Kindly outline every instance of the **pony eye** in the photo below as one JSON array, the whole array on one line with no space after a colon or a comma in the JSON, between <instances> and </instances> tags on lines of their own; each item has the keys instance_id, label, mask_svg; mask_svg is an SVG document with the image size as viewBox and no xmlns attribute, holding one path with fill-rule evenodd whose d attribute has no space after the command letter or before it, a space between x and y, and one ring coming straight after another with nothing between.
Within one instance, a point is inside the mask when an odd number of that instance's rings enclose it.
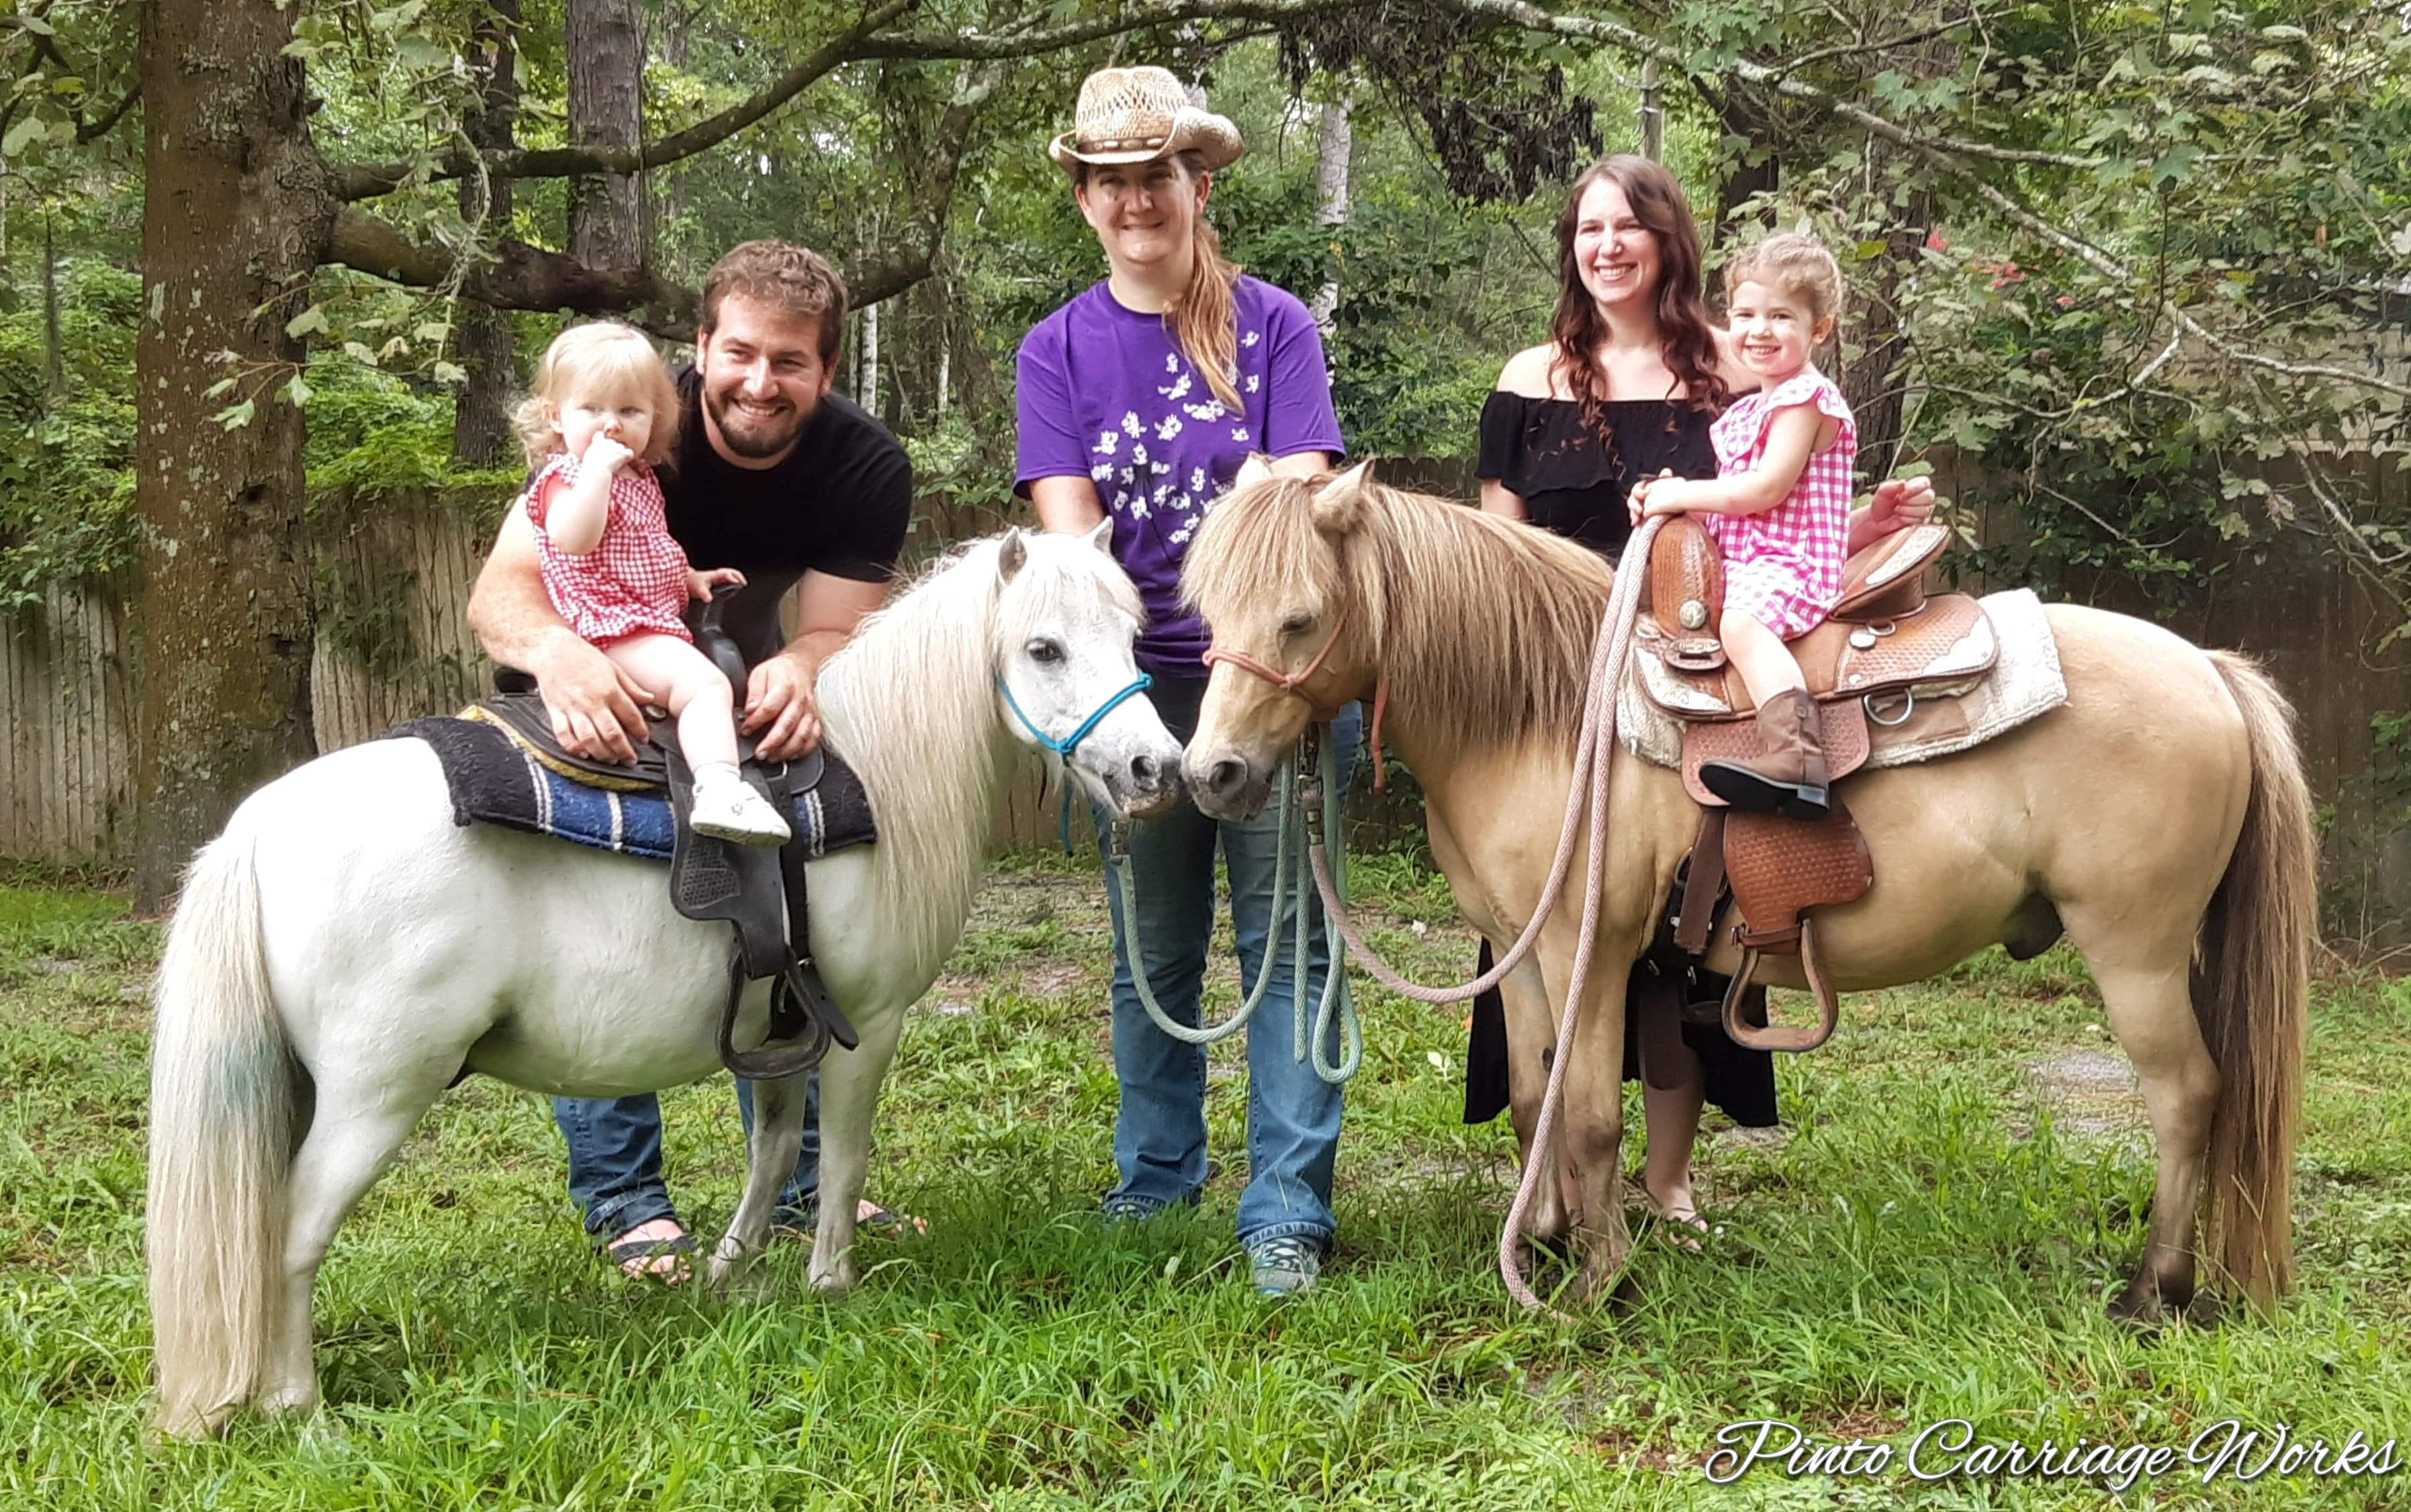
<instances>
[{"instance_id":1,"label":"pony eye","mask_svg":"<svg viewBox=\"0 0 2411 1512\"><path fill-rule=\"evenodd\" d=\"M1030 660L1043 665L1050 665L1058 663L1064 660L1065 652L1060 643L1047 639L1039 639L1030 643L1026 648Z\"/></svg>"},{"instance_id":2,"label":"pony eye","mask_svg":"<svg viewBox=\"0 0 2411 1512\"><path fill-rule=\"evenodd\" d=\"M1312 616L1302 612L1288 616L1281 623L1280 630L1282 634L1292 636L1301 634L1313 627L1314 619Z\"/></svg>"}]
</instances>

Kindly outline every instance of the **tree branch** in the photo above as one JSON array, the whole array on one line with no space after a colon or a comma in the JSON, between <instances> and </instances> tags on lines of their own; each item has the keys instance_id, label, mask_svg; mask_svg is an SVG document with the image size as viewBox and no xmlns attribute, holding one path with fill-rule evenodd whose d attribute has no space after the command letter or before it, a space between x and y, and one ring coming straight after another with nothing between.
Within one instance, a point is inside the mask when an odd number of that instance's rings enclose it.
<instances>
[{"instance_id":1,"label":"tree branch","mask_svg":"<svg viewBox=\"0 0 2411 1512\"><path fill-rule=\"evenodd\" d=\"M76 145L87 145L108 135L128 112L140 97L139 82L129 86L124 95L103 116L95 122L79 124L76 135Z\"/></svg>"},{"instance_id":2,"label":"tree branch","mask_svg":"<svg viewBox=\"0 0 2411 1512\"><path fill-rule=\"evenodd\" d=\"M988 61L976 69L966 68L927 153L934 166L918 193L910 246L906 251L881 258L847 281L856 309L880 302L928 276L936 257L972 127L1007 72L1001 61Z\"/></svg>"},{"instance_id":3,"label":"tree branch","mask_svg":"<svg viewBox=\"0 0 2411 1512\"><path fill-rule=\"evenodd\" d=\"M1937 167L1968 183L1975 193L2006 218L2075 257L2107 278L2131 285L2140 282L2133 270L2109 254L2045 220L1988 182L1975 177L1940 150L1917 142L1916 149ZM2191 335L2229 360L2292 377L2331 379L2411 398L2411 385L2387 378L2374 371L2362 371L2313 363L2296 363L2242 348L2201 325L2188 311L2162 298L2155 303L2170 315L2183 335Z\"/></svg>"},{"instance_id":4,"label":"tree branch","mask_svg":"<svg viewBox=\"0 0 2411 1512\"><path fill-rule=\"evenodd\" d=\"M459 284L460 294L497 308L543 312L568 310L590 315L621 315L649 331L671 341L691 341L699 322L700 305L696 290L668 282L650 269L592 269L569 255L504 240L492 248L490 258L473 262ZM411 287L445 287L454 273L455 256L449 250L417 243L390 223L354 208L338 211L325 259Z\"/></svg>"},{"instance_id":5,"label":"tree branch","mask_svg":"<svg viewBox=\"0 0 2411 1512\"><path fill-rule=\"evenodd\" d=\"M1137 0L1115 13L1043 30L1007 29L986 34L972 31L898 34L869 38L855 55L860 58L945 60L998 60L1026 57L1163 24L1233 19L1279 23L1336 11L1387 8L1386 0Z\"/></svg>"},{"instance_id":6,"label":"tree branch","mask_svg":"<svg viewBox=\"0 0 2411 1512\"><path fill-rule=\"evenodd\" d=\"M460 271L455 293L498 309L619 317L667 341L691 342L700 323L701 306L697 289L670 282L650 269L592 269L574 256L505 239ZM411 287L454 288L457 256L451 250L416 242L391 223L359 209L345 207L338 211L324 260ZM944 183L925 212L935 217L916 229L921 244L880 258L846 283L856 309L894 297L929 275L959 154L937 177Z\"/></svg>"},{"instance_id":7,"label":"tree branch","mask_svg":"<svg viewBox=\"0 0 2411 1512\"><path fill-rule=\"evenodd\" d=\"M884 4L808 55L773 83L747 100L668 137L633 149L575 148L493 151L484 154L485 170L493 176L515 179L553 178L597 174L627 175L681 160L715 147L784 106L806 88L847 62L866 55L857 49L866 37L914 7L919 0L885 0ZM338 165L330 167L334 193L350 202L387 194L414 181L419 166L406 161L372 165ZM476 170L477 154L458 150L443 159L430 178L436 181L460 178Z\"/></svg>"},{"instance_id":8,"label":"tree branch","mask_svg":"<svg viewBox=\"0 0 2411 1512\"><path fill-rule=\"evenodd\" d=\"M1781 76L1796 73L1814 64L1864 52L1880 51L1933 39L1956 30L2008 14L2007 9L1988 14L1971 9L1968 14L1917 31L1866 42L1852 42L1813 51L1775 65L1775 71Z\"/></svg>"},{"instance_id":9,"label":"tree branch","mask_svg":"<svg viewBox=\"0 0 2411 1512\"><path fill-rule=\"evenodd\" d=\"M1941 151L1991 161L2044 164L2079 168L2097 167L2099 159L2070 154L1999 147L1994 144L1917 135L1888 119L1848 103L1825 91L1783 75L1779 69L1745 58L1733 62L1731 72L1743 81L1765 87L1852 124L1882 138L1907 148ZM1631 53L1654 58L1688 76L1695 71L1684 51L1615 22L1601 19L1555 15L1523 0L1425 0L1425 5L1527 30L1612 44Z\"/></svg>"},{"instance_id":10,"label":"tree branch","mask_svg":"<svg viewBox=\"0 0 2411 1512\"><path fill-rule=\"evenodd\" d=\"M88 90L66 109L75 128L75 145L86 145L108 134L121 121L139 96L139 79L110 111L96 123L87 123L83 102L90 97ZM37 58L50 62L62 77L82 80L90 76L78 68L64 54L51 32L26 25L22 20L14 16L0 18L0 23L26 35ZM51 7L46 0L34 13L35 20L45 22Z\"/></svg>"}]
</instances>

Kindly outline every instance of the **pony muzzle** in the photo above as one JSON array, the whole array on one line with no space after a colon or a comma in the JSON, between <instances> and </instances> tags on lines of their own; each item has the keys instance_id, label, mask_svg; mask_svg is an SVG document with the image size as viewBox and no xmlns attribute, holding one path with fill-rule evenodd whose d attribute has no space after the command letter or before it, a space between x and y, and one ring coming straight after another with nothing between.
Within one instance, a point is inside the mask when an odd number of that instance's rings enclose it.
<instances>
[{"instance_id":1,"label":"pony muzzle","mask_svg":"<svg viewBox=\"0 0 2411 1512\"><path fill-rule=\"evenodd\" d=\"M1190 750L1183 763L1189 786L1200 809L1216 819L1249 820L1261 813L1271 799L1272 764L1254 763L1232 747L1212 751Z\"/></svg>"},{"instance_id":2,"label":"pony muzzle","mask_svg":"<svg viewBox=\"0 0 2411 1512\"><path fill-rule=\"evenodd\" d=\"M1152 818L1168 810L1177 803L1183 791L1183 769L1177 747L1164 752L1142 751L1132 755L1101 775L1116 808L1125 817L1139 819Z\"/></svg>"}]
</instances>

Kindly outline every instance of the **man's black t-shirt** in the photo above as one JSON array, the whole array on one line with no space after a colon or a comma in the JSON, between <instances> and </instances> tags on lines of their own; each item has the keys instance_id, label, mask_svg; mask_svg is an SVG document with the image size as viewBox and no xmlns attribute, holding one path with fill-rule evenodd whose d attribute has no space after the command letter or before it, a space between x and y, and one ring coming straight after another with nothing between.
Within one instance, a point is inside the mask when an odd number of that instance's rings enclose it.
<instances>
[{"instance_id":1,"label":"man's black t-shirt","mask_svg":"<svg viewBox=\"0 0 2411 1512\"><path fill-rule=\"evenodd\" d=\"M892 575L913 513L913 478L910 461L897 440L869 413L834 392L824 395L789 455L775 467L760 470L735 467L712 447L703 420L700 378L690 366L674 374L681 400L681 430L676 462L661 473L670 531L695 568L736 567L749 578L723 619L750 663L774 653L782 642L776 610L780 600L806 570L865 582L884 582Z\"/></svg>"}]
</instances>

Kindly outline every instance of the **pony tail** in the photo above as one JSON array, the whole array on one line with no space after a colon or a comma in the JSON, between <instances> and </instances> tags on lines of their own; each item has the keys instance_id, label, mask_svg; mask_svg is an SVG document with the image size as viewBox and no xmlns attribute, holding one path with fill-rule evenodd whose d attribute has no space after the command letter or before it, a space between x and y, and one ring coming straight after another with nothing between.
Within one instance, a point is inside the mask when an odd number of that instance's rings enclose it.
<instances>
[{"instance_id":1,"label":"pony tail","mask_svg":"<svg viewBox=\"0 0 2411 1512\"><path fill-rule=\"evenodd\" d=\"M1219 235L1201 216L1194 224L1192 275L1177 302L1164 313L1176 342L1206 380L1216 399L1234 413L1245 411L1236 385L1237 319L1234 290L1242 269L1222 255Z\"/></svg>"}]
</instances>

